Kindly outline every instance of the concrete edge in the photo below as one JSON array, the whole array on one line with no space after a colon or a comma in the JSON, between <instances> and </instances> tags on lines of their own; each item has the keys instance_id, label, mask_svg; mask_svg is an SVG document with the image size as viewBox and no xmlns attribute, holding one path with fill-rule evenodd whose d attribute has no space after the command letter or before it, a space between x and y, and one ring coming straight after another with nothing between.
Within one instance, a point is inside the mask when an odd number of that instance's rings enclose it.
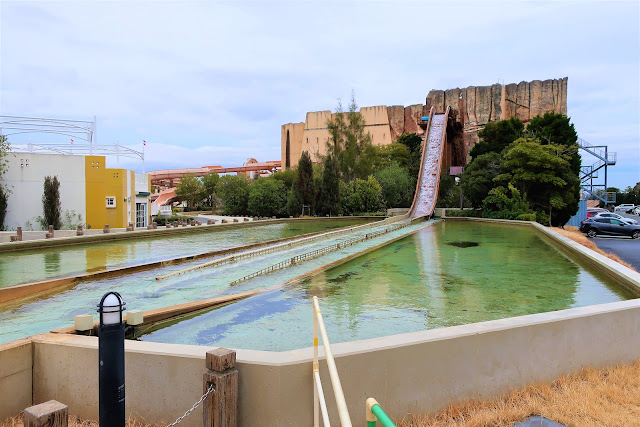
<instances>
[{"instance_id":1,"label":"concrete edge","mask_svg":"<svg viewBox=\"0 0 640 427\"><path fill-rule=\"evenodd\" d=\"M337 228L333 230L308 233L264 242L258 242L237 247L191 255L158 261L121 267L107 268L96 271L82 273L40 281L9 286L0 288L0 306L10 303L14 303L20 300L70 288L81 281L96 280L144 271L159 267L178 264L211 257L235 253L280 243L301 239L311 238L324 233L333 233L340 232L377 223L377 220L363 224Z\"/></svg>"},{"instance_id":2,"label":"concrete edge","mask_svg":"<svg viewBox=\"0 0 640 427\"><path fill-rule=\"evenodd\" d=\"M335 357L368 353L438 341L442 341L475 335L486 334L505 330L560 322L596 315L640 309L640 299L630 300L508 318L388 336L369 339L332 344L331 348ZM248 364L278 366L307 363L313 360L313 346L299 349L277 352L242 349L236 349L238 362ZM126 350L142 353L192 357L204 359L206 352L218 347L126 340L125 344ZM39 343L58 344L88 348L97 348L98 342L97 337L51 333L41 334L0 345L0 351L9 346L23 345L27 340ZM324 350L320 346L320 356L324 358ZM312 341L312 334L310 330L310 341Z\"/></svg>"},{"instance_id":3,"label":"concrete edge","mask_svg":"<svg viewBox=\"0 0 640 427\"><path fill-rule=\"evenodd\" d=\"M444 221L470 221L502 224L520 226L528 226L533 228L559 246L560 248L565 250L602 272L613 277L616 281L635 293L640 297L640 273L633 270L598 253L558 233L543 225L533 221L522 221L498 219L467 217L444 217Z\"/></svg>"},{"instance_id":4,"label":"concrete edge","mask_svg":"<svg viewBox=\"0 0 640 427\"><path fill-rule=\"evenodd\" d=\"M22 250L46 248L98 242L118 240L151 238L173 234L184 234L198 232L214 232L224 230L231 228L241 228L272 224L294 222L319 221L342 220L382 220L386 218L385 216L349 216L347 217L321 217L299 218L285 218L211 225L190 226L166 229L146 230L147 229L128 232L124 232L78 236L64 237L49 239L41 239L16 242L6 242L0 243L0 253L17 251Z\"/></svg>"}]
</instances>

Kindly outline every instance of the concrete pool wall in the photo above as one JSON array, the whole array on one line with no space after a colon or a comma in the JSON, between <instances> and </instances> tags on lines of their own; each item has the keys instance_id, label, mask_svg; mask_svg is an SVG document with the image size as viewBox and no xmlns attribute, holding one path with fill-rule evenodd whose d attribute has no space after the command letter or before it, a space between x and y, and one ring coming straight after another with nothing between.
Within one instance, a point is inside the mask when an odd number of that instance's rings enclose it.
<instances>
[{"instance_id":1,"label":"concrete pool wall","mask_svg":"<svg viewBox=\"0 0 640 427\"><path fill-rule=\"evenodd\" d=\"M332 345L352 420L356 424L364 421L364 403L367 397L375 397L393 419L398 419L409 413L435 412L450 403L471 398L485 398L534 382L551 380L560 375L576 371L586 365L598 367L634 361L640 357L640 299L531 315ZM98 338L69 335L44 334L0 346L0 420L13 415L30 405L54 399L69 405L69 412L90 419L98 418ZM209 347L129 341L126 345L127 413L145 418L149 422L172 422L194 403L202 394L202 375L205 370L205 354ZM239 425L263 424L266 418L269 425L310 425L312 417L312 347L285 352L237 351L237 365L239 372ZM532 226L570 250L593 261L601 269L636 291L640 290L639 274L536 224L515 222L519 226ZM325 362L319 367L332 422L338 422ZM200 408L182 423L195 426L200 424L202 412Z\"/></svg>"}]
</instances>

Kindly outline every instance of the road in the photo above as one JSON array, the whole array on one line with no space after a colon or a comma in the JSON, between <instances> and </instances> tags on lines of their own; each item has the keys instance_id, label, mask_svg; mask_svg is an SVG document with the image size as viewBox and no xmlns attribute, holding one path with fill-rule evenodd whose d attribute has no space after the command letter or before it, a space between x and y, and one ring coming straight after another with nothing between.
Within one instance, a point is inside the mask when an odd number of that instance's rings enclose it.
<instances>
[{"instance_id":1,"label":"road","mask_svg":"<svg viewBox=\"0 0 640 427\"><path fill-rule=\"evenodd\" d=\"M624 261L632 265L636 270L640 272L640 239L635 240L628 237L599 236L592 239L592 240L600 249L614 254ZM640 217L633 215L619 213L623 216L635 219L640 221Z\"/></svg>"}]
</instances>

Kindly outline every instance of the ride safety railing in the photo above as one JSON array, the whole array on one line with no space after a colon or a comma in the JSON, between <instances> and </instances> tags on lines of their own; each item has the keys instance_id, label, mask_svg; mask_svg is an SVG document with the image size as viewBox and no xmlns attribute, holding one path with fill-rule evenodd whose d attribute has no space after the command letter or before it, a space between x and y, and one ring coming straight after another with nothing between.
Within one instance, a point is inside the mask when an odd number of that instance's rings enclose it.
<instances>
[{"instance_id":1,"label":"ride safety railing","mask_svg":"<svg viewBox=\"0 0 640 427\"><path fill-rule=\"evenodd\" d=\"M313 359L312 372L314 388L314 401L313 405L314 409L313 422L314 427L320 427L320 415L322 418L324 427L330 427L330 422L319 371L319 335L321 337L332 387L335 399L341 426L344 427L351 427L352 425L345 398L326 329L324 323L319 303L318 296L312 297L313 309ZM366 400L366 417L367 427L376 427L376 423L380 422L383 427L395 427L395 425L388 415L384 412L378 403L373 397Z\"/></svg>"},{"instance_id":2,"label":"ride safety railing","mask_svg":"<svg viewBox=\"0 0 640 427\"><path fill-rule=\"evenodd\" d=\"M331 382L337 406L340 422L342 427L351 427L352 425L338 373L333 356L329 340L323 320L317 296L313 296L313 334L314 350L313 371L314 393L314 427L319 427L320 412L322 415L324 427L330 427L328 413L319 374L318 341L318 331L321 335Z\"/></svg>"},{"instance_id":3,"label":"ride safety railing","mask_svg":"<svg viewBox=\"0 0 640 427\"><path fill-rule=\"evenodd\" d=\"M230 283L231 286L247 280L270 273L274 271L295 265L300 262L316 258L325 254L339 250L344 248L397 230L412 225L411 220L404 223L387 227L381 230L369 232L362 236L355 237L321 248L302 254L294 256L288 259L262 269L242 277Z\"/></svg>"},{"instance_id":4,"label":"ride safety railing","mask_svg":"<svg viewBox=\"0 0 640 427\"><path fill-rule=\"evenodd\" d=\"M156 276L156 280L162 280L174 276L183 274L195 270L218 266L223 264L230 263L240 260L282 250L309 243L321 239L351 232L357 231L364 228L377 227L381 225L374 222L338 230L334 230L311 236L293 240L286 242L277 244L263 248L252 250L228 256L192 266L160 276Z\"/></svg>"},{"instance_id":5,"label":"ride safety railing","mask_svg":"<svg viewBox=\"0 0 640 427\"><path fill-rule=\"evenodd\" d=\"M372 398L368 398L366 401L366 417L367 427L376 427L378 421L384 427L396 427L394 422L390 418L382 409L376 399Z\"/></svg>"}]
</instances>

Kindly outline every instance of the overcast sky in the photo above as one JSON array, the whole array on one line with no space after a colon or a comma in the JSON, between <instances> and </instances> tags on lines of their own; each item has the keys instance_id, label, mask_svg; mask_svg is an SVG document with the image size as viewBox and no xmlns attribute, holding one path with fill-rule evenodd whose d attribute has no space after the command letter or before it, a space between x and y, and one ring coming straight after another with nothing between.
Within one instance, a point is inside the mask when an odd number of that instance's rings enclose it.
<instances>
[{"instance_id":1,"label":"overcast sky","mask_svg":"<svg viewBox=\"0 0 640 427\"><path fill-rule=\"evenodd\" d=\"M622 187L640 182L640 9L638 1L614 2L397 2L282 2L266 1L244 2L115 1L17 2L0 0L0 113L87 120L97 117L99 144L119 143L139 149L146 139L146 170L209 165L241 165L249 156L261 160L280 160L280 127L283 123L304 121L306 111L334 109L338 98L348 99L353 88L360 106L424 104L428 90L494 84L500 79L507 83L568 76L568 112L580 136L593 144L605 144L618 153L618 165L610 170L610 185ZM10 138L15 143L55 141L51 137L35 135ZM120 162L120 166L141 170L141 165Z\"/></svg>"}]
</instances>

